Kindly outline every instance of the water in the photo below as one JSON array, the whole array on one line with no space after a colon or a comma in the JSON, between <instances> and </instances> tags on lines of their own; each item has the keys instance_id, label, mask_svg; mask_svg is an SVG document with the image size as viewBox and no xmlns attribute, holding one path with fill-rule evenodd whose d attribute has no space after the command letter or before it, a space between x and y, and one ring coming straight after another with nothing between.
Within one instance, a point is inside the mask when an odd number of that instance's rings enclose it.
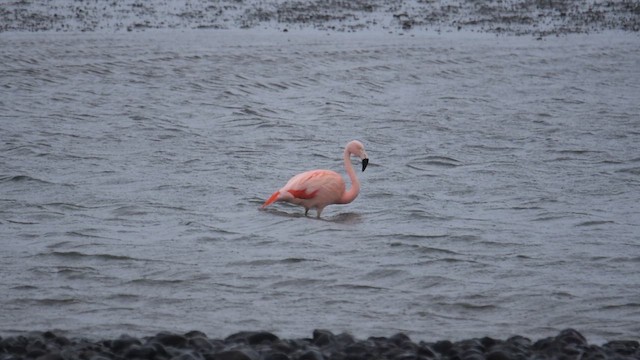
<instances>
[{"instance_id":1,"label":"water","mask_svg":"<svg viewBox=\"0 0 640 360\"><path fill-rule=\"evenodd\" d=\"M572 326L594 341L636 337L640 330L640 205L640 38L616 33L543 39L462 34L401 36L371 32L344 34L205 30L110 34L3 34L0 38L0 245L0 321L3 334L57 328L79 336L148 335L160 331L202 330L210 336L225 336L239 330L265 329L284 337L307 337L315 327L348 332L360 337L405 332L416 340L457 339L488 335L503 338L515 334L539 338ZM281 203L259 212L262 202L296 173L318 167L343 171L342 148L351 138L364 141L371 163L361 177L362 193L352 204L325 208L322 220L303 216L304 209Z\"/></svg>"}]
</instances>

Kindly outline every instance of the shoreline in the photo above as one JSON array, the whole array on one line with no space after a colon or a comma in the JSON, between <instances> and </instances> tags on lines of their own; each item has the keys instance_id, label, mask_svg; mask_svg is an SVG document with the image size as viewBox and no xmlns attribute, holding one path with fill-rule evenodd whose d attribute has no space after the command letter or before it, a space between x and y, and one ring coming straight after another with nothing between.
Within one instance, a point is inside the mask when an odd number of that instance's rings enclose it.
<instances>
[{"instance_id":1,"label":"shoreline","mask_svg":"<svg viewBox=\"0 0 640 360\"><path fill-rule=\"evenodd\" d=\"M640 345L637 340L616 340L607 342L600 346L589 343L581 333L571 328L559 331L557 336L533 340L517 335L504 340L485 337L456 341L442 340L434 342L414 341L402 332L388 337L370 337L366 339L358 339L347 333L335 334L327 330L313 330L311 338L283 339L272 333L264 331L245 331L232 334L223 339L211 339L203 332L191 331L184 334L161 332L153 336L138 338L126 335L111 339L93 340L86 338L70 338L53 331L36 332L6 337L0 336L0 359L28 359L51 360L74 359L169 359L192 360L241 359L245 360L330 359L493 359L540 359L553 358L576 359L640 359Z\"/></svg>"},{"instance_id":2,"label":"shoreline","mask_svg":"<svg viewBox=\"0 0 640 360\"><path fill-rule=\"evenodd\" d=\"M273 28L227 29L196 29L186 28L178 29L155 28L131 32L120 30L109 32L93 32L71 31L62 32L42 31L26 31L0 32L0 40L29 40L42 38L51 39L67 39L74 37L89 39L138 38L147 38L163 39L169 42L186 38L200 38L225 44L235 45L240 41L245 41L249 44L257 43L261 44L302 43L311 40L314 44L333 43L337 40L348 42L369 43L374 44L380 41L410 41L416 39L430 39L457 40L457 39L498 41L502 40L517 39L519 45L523 41L533 43L540 41L559 39L575 40L589 42L594 40L611 41L629 41L634 42L640 38L636 33L618 30L605 30L595 33L574 33L558 34L554 36L538 37L522 35L500 34L462 30L456 30L437 32L428 30L417 32L390 31L379 29L375 29L350 33L330 31L306 28L284 32Z\"/></svg>"}]
</instances>

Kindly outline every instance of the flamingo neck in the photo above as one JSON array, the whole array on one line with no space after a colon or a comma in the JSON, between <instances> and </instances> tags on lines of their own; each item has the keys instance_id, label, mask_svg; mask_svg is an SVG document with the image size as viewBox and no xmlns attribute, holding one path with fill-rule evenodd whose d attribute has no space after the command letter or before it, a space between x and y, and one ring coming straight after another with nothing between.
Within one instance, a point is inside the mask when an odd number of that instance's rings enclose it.
<instances>
[{"instance_id":1,"label":"flamingo neck","mask_svg":"<svg viewBox=\"0 0 640 360\"><path fill-rule=\"evenodd\" d=\"M352 202L358 195L360 190L360 184L358 179L356 175L350 160L351 152L345 147L344 156L344 163L345 169L351 181L351 188L343 194L340 200L340 203L345 204Z\"/></svg>"}]
</instances>

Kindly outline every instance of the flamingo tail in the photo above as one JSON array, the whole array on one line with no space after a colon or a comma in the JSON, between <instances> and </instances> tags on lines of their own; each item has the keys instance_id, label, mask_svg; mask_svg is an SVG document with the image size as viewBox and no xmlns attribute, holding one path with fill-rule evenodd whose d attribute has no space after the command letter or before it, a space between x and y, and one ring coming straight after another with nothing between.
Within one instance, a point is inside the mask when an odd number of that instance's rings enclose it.
<instances>
[{"instance_id":1,"label":"flamingo tail","mask_svg":"<svg viewBox=\"0 0 640 360\"><path fill-rule=\"evenodd\" d=\"M260 207L263 208L264 208L271 204L277 200L281 192L277 191L273 193L269 199L265 201L265 203Z\"/></svg>"}]
</instances>

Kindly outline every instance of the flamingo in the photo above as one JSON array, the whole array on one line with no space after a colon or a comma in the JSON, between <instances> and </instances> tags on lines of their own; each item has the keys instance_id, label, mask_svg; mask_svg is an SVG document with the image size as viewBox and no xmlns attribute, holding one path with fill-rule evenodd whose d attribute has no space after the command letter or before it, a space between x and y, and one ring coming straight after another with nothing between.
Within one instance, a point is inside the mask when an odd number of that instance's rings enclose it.
<instances>
[{"instance_id":1,"label":"flamingo","mask_svg":"<svg viewBox=\"0 0 640 360\"><path fill-rule=\"evenodd\" d=\"M360 141L354 140L346 145L343 156L345 169L351 181L351 187L347 192L344 178L335 171L319 169L307 171L299 174L293 177L279 190L273 193L269 199L265 201L261 208L264 208L275 202L283 201L302 206L305 208L305 217L311 208L315 208L317 212L317 218L319 218L323 210L327 205L334 204L346 204L350 203L358 196L360 189L360 183L352 166L350 156L354 155L358 157L362 160L362 171L364 171L368 164L368 157L365 151L364 146Z\"/></svg>"}]
</instances>

